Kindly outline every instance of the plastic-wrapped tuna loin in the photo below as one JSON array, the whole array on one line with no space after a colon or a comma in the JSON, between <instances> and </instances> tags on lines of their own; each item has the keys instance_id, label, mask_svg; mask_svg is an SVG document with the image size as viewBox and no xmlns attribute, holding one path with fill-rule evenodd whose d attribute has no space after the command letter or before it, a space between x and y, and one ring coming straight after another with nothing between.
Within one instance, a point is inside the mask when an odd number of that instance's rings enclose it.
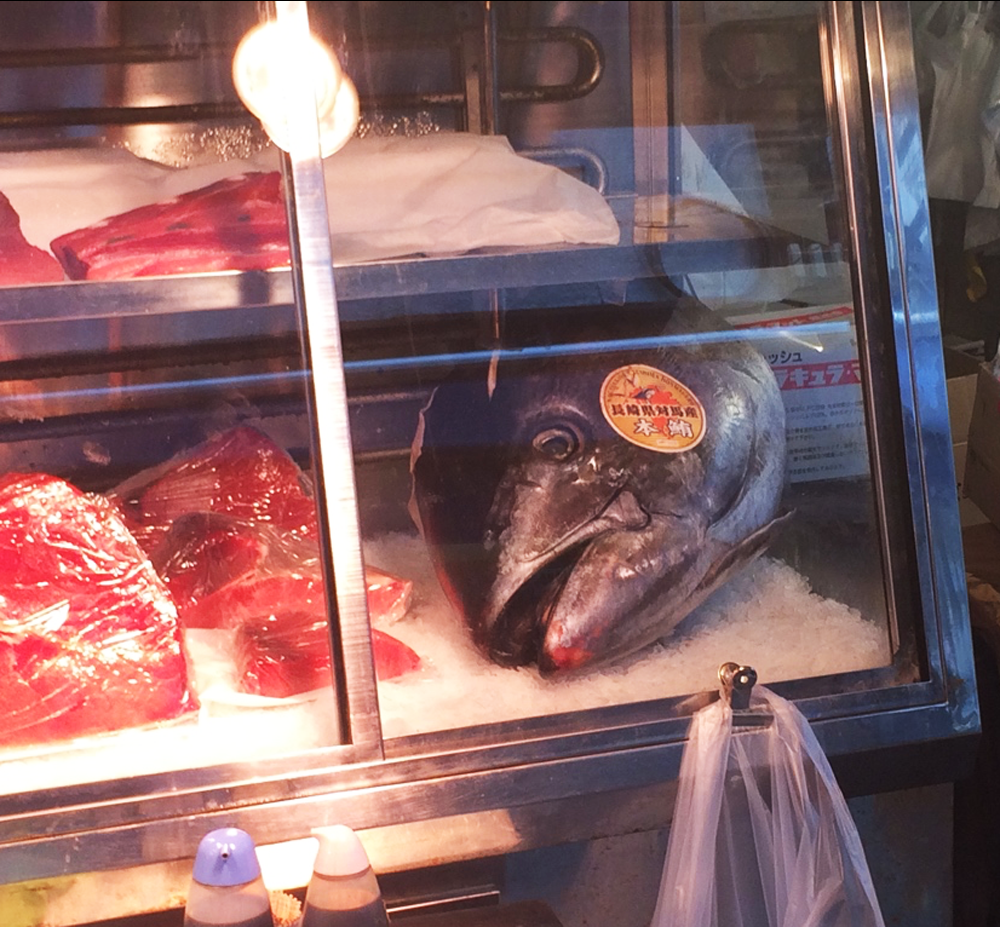
<instances>
[{"instance_id":1,"label":"plastic-wrapped tuna loin","mask_svg":"<svg viewBox=\"0 0 1000 927\"><path fill-rule=\"evenodd\" d=\"M226 431L161 466L143 472L117 487L112 496L119 504L127 525L144 549L153 554L159 542L177 519L194 512L223 514L247 521L267 525L278 531L299 537L317 537L316 511L310 490L297 464L287 453L264 434L248 426L239 426Z\"/></svg>"},{"instance_id":2,"label":"plastic-wrapped tuna loin","mask_svg":"<svg viewBox=\"0 0 1000 927\"><path fill-rule=\"evenodd\" d=\"M309 483L295 461L266 435L248 426L237 426L159 467L141 474L118 487L113 494L131 528L168 585L185 628L224 629L237 631L236 661L243 691L280 698L330 684L330 636L319 556L316 511ZM365 566L369 613L374 622L398 621L407 608L413 584ZM375 667L379 679L393 678L420 666L419 656L398 639L374 627L372 634Z\"/></svg>"},{"instance_id":3,"label":"plastic-wrapped tuna loin","mask_svg":"<svg viewBox=\"0 0 1000 927\"><path fill-rule=\"evenodd\" d=\"M236 631L235 659L242 691L273 697L284 697L330 685L330 637L318 545L310 540L281 534L266 526L214 513L191 513L176 521L154 553L154 563L171 590L185 628L231 629ZM373 617L388 618L405 609L413 584L367 569L368 603ZM371 630L377 678L388 679L416 669L421 664L418 655L399 640L378 629Z\"/></svg>"},{"instance_id":4,"label":"plastic-wrapped tuna loin","mask_svg":"<svg viewBox=\"0 0 1000 927\"><path fill-rule=\"evenodd\" d=\"M287 222L279 172L253 173L228 178L168 200L140 207L55 238L50 246L72 280L122 279L167 274L230 270L251 270L287 266L289 259Z\"/></svg>"},{"instance_id":5,"label":"plastic-wrapped tuna loin","mask_svg":"<svg viewBox=\"0 0 1000 927\"><path fill-rule=\"evenodd\" d=\"M198 707L188 683L188 669L175 608L161 580L112 507L105 500L82 493L61 479L43 474L9 474L0 479L0 742L4 746L44 743L174 719Z\"/></svg>"}]
</instances>

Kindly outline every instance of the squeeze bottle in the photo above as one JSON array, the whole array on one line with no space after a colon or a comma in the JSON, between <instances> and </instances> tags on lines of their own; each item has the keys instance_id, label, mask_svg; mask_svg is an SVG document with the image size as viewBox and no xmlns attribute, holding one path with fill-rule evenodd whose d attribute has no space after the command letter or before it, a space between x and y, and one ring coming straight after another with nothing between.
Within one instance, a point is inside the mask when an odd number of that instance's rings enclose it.
<instances>
[{"instance_id":1,"label":"squeeze bottle","mask_svg":"<svg viewBox=\"0 0 1000 927\"><path fill-rule=\"evenodd\" d=\"M274 927L268 892L264 885L253 839L245 832L236 828L224 828L210 832L202 838L197 851L183 922L184 927Z\"/></svg>"},{"instance_id":2,"label":"squeeze bottle","mask_svg":"<svg viewBox=\"0 0 1000 927\"><path fill-rule=\"evenodd\" d=\"M301 927L387 927L388 920L379 885L366 853L356 833L344 824L313 830L320 842L312 877L307 889Z\"/></svg>"}]
</instances>

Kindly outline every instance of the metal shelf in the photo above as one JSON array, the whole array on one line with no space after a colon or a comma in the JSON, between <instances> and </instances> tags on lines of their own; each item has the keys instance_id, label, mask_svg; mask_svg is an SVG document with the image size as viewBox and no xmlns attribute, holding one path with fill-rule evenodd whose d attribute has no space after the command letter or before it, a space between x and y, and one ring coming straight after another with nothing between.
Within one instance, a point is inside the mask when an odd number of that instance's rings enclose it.
<instances>
[{"instance_id":1,"label":"metal shelf","mask_svg":"<svg viewBox=\"0 0 1000 927\"><path fill-rule=\"evenodd\" d=\"M459 255L416 257L336 267L337 295L344 321L377 320L381 310L373 300L395 297L545 286L601 282L788 265L810 243L704 201L682 201L669 224L633 233L633 197L621 197L610 200L623 232L618 246L560 246L532 249L499 249ZM286 268L267 271L231 271L116 281L72 282L0 289L0 315L7 324L147 316L268 306L290 306L293 302L291 274Z\"/></svg>"}]
</instances>

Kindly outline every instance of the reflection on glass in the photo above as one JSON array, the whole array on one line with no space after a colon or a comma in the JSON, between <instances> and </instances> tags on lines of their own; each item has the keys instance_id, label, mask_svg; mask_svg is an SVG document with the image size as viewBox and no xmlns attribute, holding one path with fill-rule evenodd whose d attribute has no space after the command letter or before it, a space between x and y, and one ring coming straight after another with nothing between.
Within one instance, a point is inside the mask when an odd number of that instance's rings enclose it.
<instances>
[{"instance_id":1,"label":"reflection on glass","mask_svg":"<svg viewBox=\"0 0 1000 927\"><path fill-rule=\"evenodd\" d=\"M752 663L765 683L892 667L900 679L914 676L887 597L852 296L816 4L776 4L781 16L753 15L740 5L707 3L326 3L310 4L311 26L357 89L361 115L353 138L323 162L346 365L371 627L340 629L372 644L380 725L387 738L642 703L714 689L721 662ZM0 277L8 304L31 323L4 327L2 472L53 473L113 506L176 601L199 710L155 733L162 749L147 748L149 731L131 731L75 751L74 781L106 777L110 749L140 764L114 775L287 754L337 743L330 647L312 494L313 454L301 341L287 269L292 258L277 151L231 85L232 52L257 21L255 4L120 4L121 20L95 21L71 64L65 36L51 62L25 26L0 39L4 69L53 68L30 100L9 101L0 146L0 189L11 205L3 228L37 276ZM47 628L63 616L47 602L37 618Z\"/></svg>"},{"instance_id":2,"label":"reflection on glass","mask_svg":"<svg viewBox=\"0 0 1000 927\"><path fill-rule=\"evenodd\" d=\"M291 253L279 156L238 98L230 76L233 49L258 15L253 4L72 4L75 18L57 19L52 8L17 5L0 44L2 73L33 76L33 92L6 99L0 123L0 191L5 209L0 279L6 324L0 408L0 556L6 564L2 582L0 737L5 792L297 754L341 742L332 678L331 638L321 569L301 340L289 286L279 293L276 274L258 273L252 285L235 273L288 268ZM77 22L84 6L94 15L86 29Z\"/></svg>"},{"instance_id":3,"label":"reflection on glass","mask_svg":"<svg viewBox=\"0 0 1000 927\"><path fill-rule=\"evenodd\" d=\"M642 701L714 688L717 669L727 658L753 664L767 681L798 679L891 665L894 645L885 594L849 270L844 260L834 138L823 79L817 6L805 2L759 18L726 4L501 4L494 17L472 2L402 18L398 4L316 5L317 28L342 38L341 57L362 95L361 135L326 163L328 179L363 157L371 191L330 209L343 324L367 561L413 584L411 607L390 629L418 653L424 668L380 684L383 731L391 737ZM484 133L472 89L497 102L497 122ZM393 285L358 262L380 257L396 260ZM362 199L371 222L362 241L352 225ZM469 77L495 59L487 87ZM421 67L393 65L396 48Z\"/></svg>"},{"instance_id":4,"label":"reflection on glass","mask_svg":"<svg viewBox=\"0 0 1000 927\"><path fill-rule=\"evenodd\" d=\"M1000 339L1000 314L997 310L997 209L1000 174L997 161L998 103L995 76L997 10L991 6L963 6L914 3L912 7L912 36L916 71L938 302L945 344L986 362L994 359Z\"/></svg>"}]
</instances>

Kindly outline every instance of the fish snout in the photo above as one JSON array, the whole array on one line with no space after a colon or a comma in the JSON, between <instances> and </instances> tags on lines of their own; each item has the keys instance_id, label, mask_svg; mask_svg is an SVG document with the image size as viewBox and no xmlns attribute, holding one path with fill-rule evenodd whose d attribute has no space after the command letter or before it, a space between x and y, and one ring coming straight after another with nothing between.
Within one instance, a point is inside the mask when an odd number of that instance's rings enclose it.
<instances>
[{"instance_id":1,"label":"fish snout","mask_svg":"<svg viewBox=\"0 0 1000 927\"><path fill-rule=\"evenodd\" d=\"M535 533L519 534L516 523L505 528L493 581L483 601L480 613L471 623L476 641L493 661L503 665L520 665L541 661L551 635L550 618L564 610L563 593L568 584L579 585L578 566L586 561L589 548L596 542L617 536L641 533L650 525L651 517L632 492L624 490L617 493L597 515L580 523L541 547ZM590 656L581 650L575 657L566 652L560 655L560 663L589 662Z\"/></svg>"}]
</instances>

